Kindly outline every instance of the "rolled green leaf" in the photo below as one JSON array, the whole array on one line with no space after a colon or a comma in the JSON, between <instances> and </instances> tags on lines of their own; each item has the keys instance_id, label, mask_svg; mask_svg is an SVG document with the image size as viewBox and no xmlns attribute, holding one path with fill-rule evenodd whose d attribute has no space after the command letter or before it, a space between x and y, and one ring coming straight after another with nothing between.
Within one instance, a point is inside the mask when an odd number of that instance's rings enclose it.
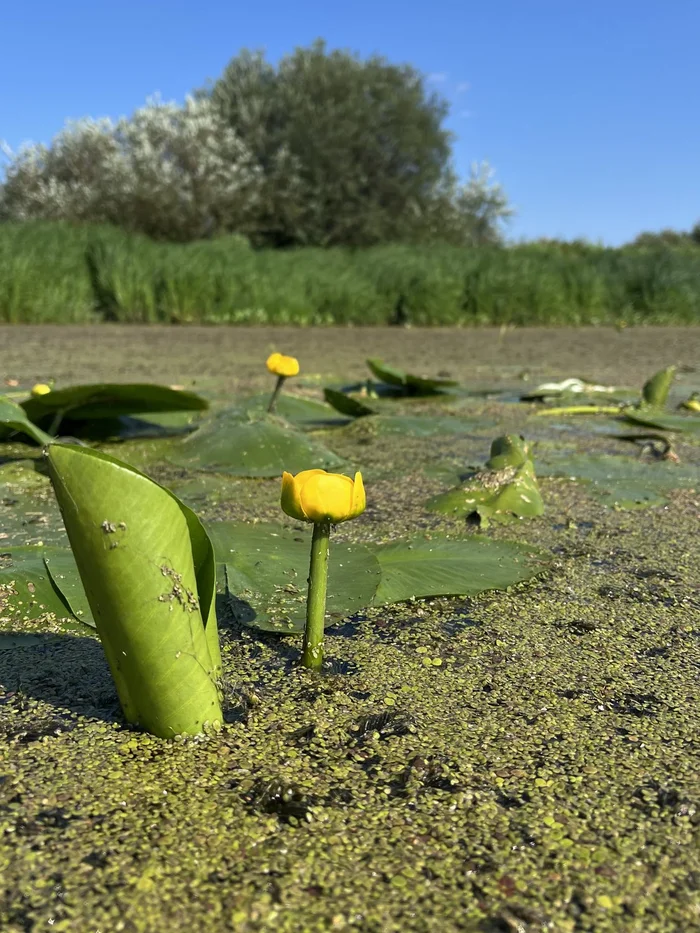
<instances>
[{"instance_id":1,"label":"rolled green leaf","mask_svg":"<svg viewBox=\"0 0 700 933\"><path fill-rule=\"evenodd\" d=\"M674 365L655 373L644 385L642 391L642 407L647 407L657 409L663 409L666 404L671 386L675 378L676 368Z\"/></svg>"},{"instance_id":2,"label":"rolled green leaf","mask_svg":"<svg viewBox=\"0 0 700 933\"><path fill-rule=\"evenodd\" d=\"M180 734L199 734L207 724L221 722L221 661L215 615L215 565L212 544L197 517L172 494L130 466L96 450L54 442L47 450L49 471L95 624L104 648L126 719L155 735L165 738Z\"/></svg>"}]
</instances>

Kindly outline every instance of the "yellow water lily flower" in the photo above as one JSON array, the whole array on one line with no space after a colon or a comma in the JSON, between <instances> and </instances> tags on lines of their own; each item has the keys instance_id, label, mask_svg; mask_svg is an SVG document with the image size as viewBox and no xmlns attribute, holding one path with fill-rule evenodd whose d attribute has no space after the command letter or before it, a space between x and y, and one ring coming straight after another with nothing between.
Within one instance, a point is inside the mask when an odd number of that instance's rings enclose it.
<instances>
[{"instance_id":1,"label":"yellow water lily flower","mask_svg":"<svg viewBox=\"0 0 700 933\"><path fill-rule=\"evenodd\" d=\"M700 399L697 393L693 393L688 399L680 403L679 407L691 411L696 412L700 412Z\"/></svg>"},{"instance_id":2,"label":"yellow water lily flower","mask_svg":"<svg viewBox=\"0 0 700 933\"><path fill-rule=\"evenodd\" d=\"M51 392L51 387L46 384L35 384L31 391L31 395L37 397L47 394Z\"/></svg>"},{"instance_id":3,"label":"yellow water lily flower","mask_svg":"<svg viewBox=\"0 0 700 933\"><path fill-rule=\"evenodd\" d=\"M298 360L291 356L286 356L278 352L270 355L266 362L267 369L273 374L279 377L290 377L298 375L300 369Z\"/></svg>"},{"instance_id":4,"label":"yellow water lily flower","mask_svg":"<svg viewBox=\"0 0 700 933\"><path fill-rule=\"evenodd\" d=\"M311 469L293 475L284 471L282 479L281 506L286 514L298 520L317 523L327 521L334 524L355 518L365 510L366 498L361 473L356 472L354 479L342 474L334 474L318 469Z\"/></svg>"}]
</instances>

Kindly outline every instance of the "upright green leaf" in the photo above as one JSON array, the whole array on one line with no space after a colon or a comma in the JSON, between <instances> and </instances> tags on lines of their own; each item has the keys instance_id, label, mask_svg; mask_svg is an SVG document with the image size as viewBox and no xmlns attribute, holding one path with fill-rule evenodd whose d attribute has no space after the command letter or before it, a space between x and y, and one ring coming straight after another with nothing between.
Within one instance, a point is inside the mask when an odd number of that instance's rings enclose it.
<instances>
[{"instance_id":1,"label":"upright green leaf","mask_svg":"<svg viewBox=\"0 0 700 933\"><path fill-rule=\"evenodd\" d=\"M676 366L671 366L658 372L645 383L642 390L642 407L646 407L656 409L663 409L666 404L671 386L675 378Z\"/></svg>"},{"instance_id":2,"label":"upright green leaf","mask_svg":"<svg viewBox=\"0 0 700 933\"><path fill-rule=\"evenodd\" d=\"M128 465L95 450L64 444L52 444L47 452L50 474L97 630L103 645L126 718L161 737L200 732L206 723L222 720L219 690L220 662L215 612L215 568L212 546L200 521L168 491Z\"/></svg>"}]
</instances>

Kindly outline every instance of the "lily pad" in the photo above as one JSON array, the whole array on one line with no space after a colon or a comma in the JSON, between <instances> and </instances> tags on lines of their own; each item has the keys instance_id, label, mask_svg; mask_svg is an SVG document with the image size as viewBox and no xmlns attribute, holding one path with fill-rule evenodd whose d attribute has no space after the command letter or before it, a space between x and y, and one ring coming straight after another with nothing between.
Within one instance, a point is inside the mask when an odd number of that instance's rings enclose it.
<instances>
[{"instance_id":1,"label":"lily pad","mask_svg":"<svg viewBox=\"0 0 700 933\"><path fill-rule=\"evenodd\" d=\"M50 443L52 438L31 421L25 411L19 404L4 396L0 396L0 439L5 439L15 432L34 441L38 444L43 445Z\"/></svg>"},{"instance_id":2,"label":"lily pad","mask_svg":"<svg viewBox=\"0 0 700 933\"><path fill-rule=\"evenodd\" d=\"M14 621L26 621L35 620L50 614L54 620L77 619L68 603L54 585L50 574L47 569L46 560L55 558L59 560L70 557L70 552L64 548L29 546L20 546L12 548L0 556L0 617L8 617Z\"/></svg>"},{"instance_id":3,"label":"lily pad","mask_svg":"<svg viewBox=\"0 0 700 933\"><path fill-rule=\"evenodd\" d=\"M514 584L528 580L547 569L551 557L545 552L521 543L474 537L462 540L417 537L413 539L373 547L381 568L382 579L373 601L374 606L413 599L447 595L473 595L490 589L506 589Z\"/></svg>"},{"instance_id":4,"label":"lily pad","mask_svg":"<svg viewBox=\"0 0 700 933\"><path fill-rule=\"evenodd\" d=\"M440 378L433 378L417 376L391 366L376 358L370 358L366 362L373 375L381 382L394 386L402 388L405 393L411 395L424 395L439 394L445 389L459 385L455 380Z\"/></svg>"},{"instance_id":5,"label":"lily pad","mask_svg":"<svg viewBox=\"0 0 700 933\"><path fill-rule=\"evenodd\" d=\"M338 419L336 410L323 402L319 400L282 392L277 400L274 413L294 425L310 429L341 423L345 423L344 419ZM266 414L270 398L270 394L261 394L240 399L236 401L235 410L252 412Z\"/></svg>"},{"instance_id":6,"label":"lily pad","mask_svg":"<svg viewBox=\"0 0 700 933\"><path fill-rule=\"evenodd\" d=\"M700 485L700 468L692 465L679 464L666 461L649 461L614 455L599 455L571 454L559 461L537 462L537 472L541 475L563 476L590 484L591 492L606 505L619 509L633 509L659 505L666 501L666 494L672 490Z\"/></svg>"},{"instance_id":7,"label":"lily pad","mask_svg":"<svg viewBox=\"0 0 700 933\"><path fill-rule=\"evenodd\" d=\"M302 632L305 625L307 583L310 553L310 530L293 531L271 524L249 524L241 522L215 522L206 525L220 570L218 583L226 588L229 608L237 622L262 630L281 633ZM371 603L380 581L380 568L376 558L368 547L331 540L330 549L326 625L329 625Z\"/></svg>"},{"instance_id":8,"label":"lily pad","mask_svg":"<svg viewBox=\"0 0 700 933\"><path fill-rule=\"evenodd\" d=\"M623 419L629 423L671 432L690 433L700 435L700 417L695 417L691 415L657 412L647 409L626 410Z\"/></svg>"},{"instance_id":9,"label":"lily pad","mask_svg":"<svg viewBox=\"0 0 700 933\"><path fill-rule=\"evenodd\" d=\"M74 386L49 392L44 395L29 398L21 404L28 419L37 424L51 423L58 414L73 420L111 419L123 415L127 415L183 411L204 411L210 406L207 400L195 393L153 384L96 384Z\"/></svg>"},{"instance_id":10,"label":"lily pad","mask_svg":"<svg viewBox=\"0 0 700 933\"><path fill-rule=\"evenodd\" d=\"M320 443L297 431L275 416L241 412L236 410L205 423L194 433L171 450L168 456L169 462L187 469L215 472L241 476L258 477L280 476L284 470L294 473L313 468L340 470L346 466L346 462Z\"/></svg>"}]
</instances>

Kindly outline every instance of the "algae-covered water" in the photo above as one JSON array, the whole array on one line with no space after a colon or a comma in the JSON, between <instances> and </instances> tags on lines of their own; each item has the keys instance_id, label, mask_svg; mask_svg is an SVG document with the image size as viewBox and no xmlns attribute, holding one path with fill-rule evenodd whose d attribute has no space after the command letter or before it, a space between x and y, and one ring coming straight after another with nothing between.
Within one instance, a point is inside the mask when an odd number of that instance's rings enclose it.
<instances>
[{"instance_id":1,"label":"algae-covered water","mask_svg":"<svg viewBox=\"0 0 700 933\"><path fill-rule=\"evenodd\" d=\"M687 480L661 489L651 508L618 510L600 487L555 474L559 457L626 455L655 468L648 454L630 449L607 420L543 419L512 399L540 380L573 376L637 386L664 364L679 364L675 401L700 387L700 331L681 329L477 331L76 328L0 328L4 377L21 383L154 380L196 388L221 405L238 393L270 389L262 361L271 350L296 353L303 369L295 390L319 398L321 385L367 378L366 355L494 392L467 398L394 403L397 411L427 418L455 414L472 420L469 432L422 436L355 425L318 434L329 447L363 469L369 501L364 516L338 530L335 540L379 541L414 532L478 535L535 544L553 555L547 572L526 584L472 598L441 598L368 610L333 626L326 642L331 671L320 678L298 668L300 641L237 627L221 596L227 720L222 731L197 740L162 741L124 727L100 642L82 632L39 634L36 624L0 615L0 930L90 933L184 931L467 931L529 933L536 931L684 931L700 928L700 550L697 543L700 491L690 480L700 461L698 436L678 435L673 445ZM546 513L539 519L477 531L464 520L424 510L424 501L453 484L452 476L487 459L490 440L507 429L534 440ZM279 481L197 474L166 462L173 441L127 441L106 448L169 484L207 519L260 519L292 524L279 510ZM8 463L0 467L0 532L14 543L60 540L60 520L45 479ZM0 458L36 453L28 447L4 446Z\"/></svg>"}]
</instances>

